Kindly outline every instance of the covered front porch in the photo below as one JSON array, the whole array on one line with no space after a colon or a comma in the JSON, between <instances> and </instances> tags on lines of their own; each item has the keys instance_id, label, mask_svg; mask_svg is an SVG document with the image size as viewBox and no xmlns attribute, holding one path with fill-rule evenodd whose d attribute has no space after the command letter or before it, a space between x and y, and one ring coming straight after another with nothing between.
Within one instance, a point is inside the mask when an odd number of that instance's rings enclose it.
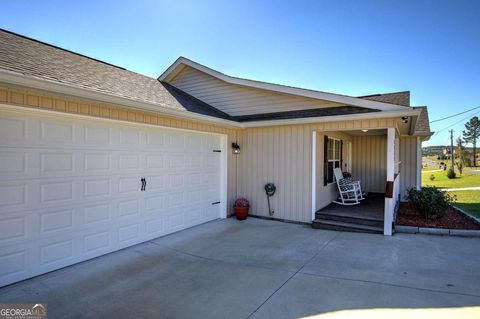
<instances>
[{"instance_id":1,"label":"covered front porch","mask_svg":"<svg viewBox=\"0 0 480 319\"><path fill-rule=\"evenodd\" d=\"M401 167L400 154L400 134L396 127L370 129L323 131L314 132L316 158L315 163L315 184L316 188L314 205L315 209L312 213L313 227L315 228L369 232L391 235L400 198L400 171ZM346 204L339 204L339 188L334 173L335 168L351 175L352 179L360 182L361 190L365 195L363 199Z\"/></svg>"}]
</instances>

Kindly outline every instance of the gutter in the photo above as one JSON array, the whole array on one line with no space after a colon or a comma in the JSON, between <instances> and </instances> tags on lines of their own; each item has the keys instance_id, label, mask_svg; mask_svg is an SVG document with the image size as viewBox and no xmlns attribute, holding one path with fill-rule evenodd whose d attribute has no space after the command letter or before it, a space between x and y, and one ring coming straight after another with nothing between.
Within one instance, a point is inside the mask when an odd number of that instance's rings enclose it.
<instances>
[{"instance_id":1,"label":"gutter","mask_svg":"<svg viewBox=\"0 0 480 319\"><path fill-rule=\"evenodd\" d=\"M421 113L419 111L412 109L413 110L399 111L388 111L365 113L359 113L347 115L327 116L321 117L299 118L295 119L275 120L262 121L248 122L243 123L246 128L252 127L275 126L285 125L304 124L308 124L321 123L341 121L350 120L367 120L371 119L392 118L400 117L405 116L417 116Z\"/></svg>"},{"instance_id":2,"label":"gutter","mask_svg":"<svg viewBox=\"0 0 480 319\"><path fill-rule=\"evenodd\" d=\"M181 119L185 119L198 120L217 124L229 127L242 128L241 124L237 122L191 112L173 109L152 103L144 102L128 98L119 97L114 95L76 87L67 84L41 79L35 77L22 75L14 72L4 70L0 70L0 82L31 88L57 93L110 103L139 110L149 111Z\"/></svg>"},{"instance_id":3,"label":"gutter","mask_svg":"<svg viewBox=\"0 0 480 319\"><path fill-rule=\"evenodd\" d=\"M114 95L76 87L66 84L24 75L9 71L4 70L0 70L0 82L10 85L14 85L47 91L54 93L77 97L105 102L139 110L144 110L176 118L201 121L215 124L227 127L242 129L254 127L275 126L305 124L322 123L349 120L361 120L387 118L392 118L406 116L419 116L422 109L413 109L386 111L343 115L290 119L258 121L252 122L238 122L195 113L191 112L173 109L152 103L144 102L128 98L120 97Z\"/></svg>"}]
</instances>

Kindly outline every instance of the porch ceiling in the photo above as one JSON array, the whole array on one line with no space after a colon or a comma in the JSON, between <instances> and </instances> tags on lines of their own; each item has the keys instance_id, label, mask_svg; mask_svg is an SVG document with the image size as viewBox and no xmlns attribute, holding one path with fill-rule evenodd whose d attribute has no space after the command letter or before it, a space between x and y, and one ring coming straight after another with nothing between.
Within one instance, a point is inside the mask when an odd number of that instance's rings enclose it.
<instances>
[{"instance_id":1,"label":"porch ceiling","mask_svg":"<svg viewBox=\"0 0 480 319\"><path fill-rule=\"evenodd\" d=\"M375 129L369 130L371 129L367 130L356 130L344 131L344 133L353 136L380 136L387 135L387 130L385 129Z\"/></svg>"}]
</instances>

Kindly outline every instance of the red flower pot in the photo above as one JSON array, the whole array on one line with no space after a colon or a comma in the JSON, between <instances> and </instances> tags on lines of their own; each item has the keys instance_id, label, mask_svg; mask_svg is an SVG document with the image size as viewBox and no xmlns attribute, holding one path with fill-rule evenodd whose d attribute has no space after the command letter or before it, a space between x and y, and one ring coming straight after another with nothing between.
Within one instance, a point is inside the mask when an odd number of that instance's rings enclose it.
<instances>
[{"instance_id":1,"label":"red flower pot","mask_svg":"<svg viewBox=\"0 0 480 319\"><path fill-rule=\"evenodd\" d=\"M244 220L247 218L249 210L249 207L240 207L234 206L234 210L236 218L239 220Z\"/></svg>"}]
</instances>

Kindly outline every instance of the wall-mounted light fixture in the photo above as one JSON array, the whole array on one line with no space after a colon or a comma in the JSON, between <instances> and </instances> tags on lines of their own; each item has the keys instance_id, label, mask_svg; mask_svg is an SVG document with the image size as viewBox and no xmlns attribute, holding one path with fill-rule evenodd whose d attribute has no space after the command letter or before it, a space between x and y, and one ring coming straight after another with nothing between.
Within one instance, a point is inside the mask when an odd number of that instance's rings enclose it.
<instances>
[{"instance_id":1,"label":"wall-mounted light fixture","mask_svg":"<svg viewBox=\"0 0 480 319\"><path fill-rule=\"evenodd\" d=\"M233 142L232 145L232 150L233 154L240 154L240 146L236 143L238 142Z\"/></svg>"},{"instance_id":2,"label":"wall-mounted light fixture","mask_svg":"<svg viewBox=\"0 0 480 319\"><path fill-rule=\"evenodd\" d=\"M368 129L362 129L362 132L366 133L367 131L368 133Z\"/></svg>"},{"instance_id":3,"label":"wall-mounted light fixture","mask_svg":"<svg viewBox=\"0 0 480 319\"><path fill-rule=\"evenodd\" d=\"M406 124L407 122L408 124L408 117L404 116L403 118L402 116L402 122Z\"/></svg>"}]
</instances>

